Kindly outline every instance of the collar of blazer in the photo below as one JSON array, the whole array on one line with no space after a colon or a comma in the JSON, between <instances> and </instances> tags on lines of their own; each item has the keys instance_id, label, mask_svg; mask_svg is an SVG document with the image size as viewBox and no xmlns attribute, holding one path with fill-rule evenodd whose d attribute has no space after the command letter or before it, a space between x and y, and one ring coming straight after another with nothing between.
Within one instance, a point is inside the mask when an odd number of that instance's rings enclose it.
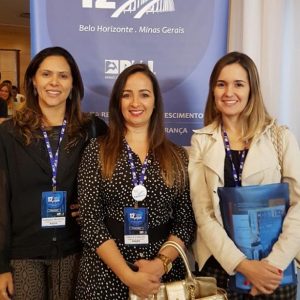
<instances>
[{"instance_id":1,"label":"collar of blazer","mask_svg":"<svg viewBox=\"0 0 300 300\"><path fill-rule=\"evenodd\" d=\"M48 174L52 177L52 171L50 161L41 156L41 146L44 142L43 138L39 141L32 141L29 145L25 145L24 143L24 139L20 134L18 130L14 127L12 122L10 119L11 124L7 124L7 132L9 136L17 142L20 146L30 157L33 161L39 165L41 169L42 169ZM66 140L64 137L60 146L62 148L66 147L65 146ZM62 158L62 156L66 155L65 151L60 151L60 158ZM58 166L59 168L59 163ZM42 137L42 133L41 136Z\"/></svg>"},{"instance_id":2,"label":"collar of blazer","mask_svg":"<svg viewBox=\"0 0 300 300\"><path fill-rule=\"evenodd\" d=\"M194 134L199 135L199 146L200 146L198 150L201 158L201 162L208 168L215 172L223 183L224 179L224 166L225 152L223 140L221 132L221 127L215 122L201 129L193 130Z\"/></svg>"},{"instance_id":3,"label":"collar of blazer","mask_svg":"<svg viewBox=\"0 0 300 300\"><path fill-rule=\"evenodd\" d=\"M199 149L202 162L205 166L211 169L219 178L220 182L224 183L224 168L225 152L223 140L221 132L221 128L217 123L213 123L201 129L194 130L194 133L198 135L200 139L199 144L201 149ZM272 147L272 142L270 136L270 127L274 124L275 120L272 120L261 133L254 137L248 152L244 167L242 178L242 181L247 182L247 178L259 173L269 168L273 168L277 163L277 157L274 151L274 155L264 154Z\"/></svg>"}]
</instances>

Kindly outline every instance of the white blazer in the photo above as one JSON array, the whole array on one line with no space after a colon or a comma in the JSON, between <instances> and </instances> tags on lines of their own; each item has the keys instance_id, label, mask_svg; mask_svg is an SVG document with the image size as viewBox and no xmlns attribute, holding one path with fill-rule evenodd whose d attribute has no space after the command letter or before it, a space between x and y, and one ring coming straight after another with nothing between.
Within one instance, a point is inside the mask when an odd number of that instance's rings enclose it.
<instances>
[{"instance_id":1,"label":"white blazer","mask_svg":"<svg viewBox=\"0 0 300 300\"><path fill-rule=\"evenodd\" d=\"M228 274L233 275L237 266L245 257L224 231L220 210L217 188L224 186L224 169L225 151L220 126L212 124L199 130L195 130L191 140L189 167L190 189L192 202L197 224L197 234L193 249L195 259L198 263L201 270L208 258L213 254ZM284 270L300 250L300 152L296 139L288 129L283 133L283 181L289 183L290 201L290 207L283 223L283 229L271 252L266 259L277 268ZM246 158L242 175L242 186L276 183L281 182L281 168L278 161L278 156L272 142L270 129L272 123L258 136L253 139Z\"/></svg>"}]
</instances>

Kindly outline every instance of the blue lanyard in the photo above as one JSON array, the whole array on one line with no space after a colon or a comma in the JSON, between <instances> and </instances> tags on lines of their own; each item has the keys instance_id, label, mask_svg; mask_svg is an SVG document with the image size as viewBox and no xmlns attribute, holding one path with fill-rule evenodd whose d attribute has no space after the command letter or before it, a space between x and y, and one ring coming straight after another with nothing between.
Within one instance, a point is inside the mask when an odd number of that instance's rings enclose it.
<instances>
[{"instance_id":1,"label":"blue lanyard","mask_svg":"<svg viewBox=\"0 0 300 300\"><path fill-rule=\"evenodd\" d=\"M223 137L226 154L230 160L232 165L233 178L235 183L235 186L241 186L241 183L242 173L244 165L246 153L246 149L244 149L241 156L239 170L239 174L237 174L237 171L233 162L232 154L231 152L229 140L228 136L222 124Z\"/></svg>"},{"instance_id":2,"label":"blue lanyard","mask_svg":"<svg viewBox=\"0 0 300 300\"><path fill-rule=\"evenodd\" d=\"M65 118L64 120L61 129L58 145L55 155L53 156L52 148L51 147L49 137L43 125L41 128L47 149L49 155L52 172L52 183L53 191L56 191L56 187L57 183L56 179L57 175L58 159L59 152L59 148L65 132L67 122Z\"/></svg>"},{"instance_id":3,"label":"blue lanyard","mask_svg":"<svg viewBox=\"0 0 300 300\"><path fill-rule=\"evenodd\" d=\"M129 162L132 176L132 181L134 185L135 186L139 185L143 185L146 178L146 172L148 165L148 154L146 157L143 163L141 173L138 179L136 169L133 158L133 153L126 141L126 144Z\"/></svg>"}]
</instances>

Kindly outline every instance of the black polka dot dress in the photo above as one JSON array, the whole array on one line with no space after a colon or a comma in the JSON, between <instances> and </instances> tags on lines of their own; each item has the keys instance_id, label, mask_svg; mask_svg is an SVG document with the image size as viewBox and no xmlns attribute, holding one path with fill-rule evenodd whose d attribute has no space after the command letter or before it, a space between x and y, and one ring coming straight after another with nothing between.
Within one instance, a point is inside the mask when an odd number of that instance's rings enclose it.
<instances>
[{"instance_id":1,"label":"black polka dot dress","mask_svg":"<svg viewBox=\"0 0 300 300\"><path fill-rule=\"evenodd\" d=\"M103 179L100 172L99 161L99 144L94 138L85 149L79 171L78 184L80 209L82 221L81 236L84 245L83 250L76 293L76 299L80 300L123 299L128 299L128 289L118 278L101 260L96 253L96 249L104 242L113 238L105 223L105 218L109 217L124 223L123 207L134 207L134 202L131 193L133 187L132 178L125 142L121 155L117 163L116 169L111 180ZM149 211L149 228L170 222L171 226L168 234L175 235L184 241L186 245L190 245L194 238L195 222L190 199L188 182L183 192L179 192L175 187L170 188L165 185L160 173L159 165L150 154L148 158L148 167L144 184L147 189L147 196L140 206L147 207ZM124 258L130 262L134 262L139 259L153 259L166 239L162 239L142 246L132 246L124 245L124 239L114 239ZM179 257L174 263L171 272L163 277L163 281L170 281L185 278L185 269ZM133 154L133 158L138 174L142 171L142 164L137 155ZM179 153L183 156L187 166L187 158L184 150L178 146Z\"/></svg>"}]
</instances>

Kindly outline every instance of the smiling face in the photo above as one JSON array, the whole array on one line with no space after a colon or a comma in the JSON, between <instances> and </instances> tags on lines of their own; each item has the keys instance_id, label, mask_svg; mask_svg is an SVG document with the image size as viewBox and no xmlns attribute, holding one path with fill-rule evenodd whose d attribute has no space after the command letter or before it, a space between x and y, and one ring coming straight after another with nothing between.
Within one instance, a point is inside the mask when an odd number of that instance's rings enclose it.
<instances>
[{"instance_id":1,"label":"smiling face","mask_svg":"<svg viewBox=\"0 0 300 300\"><path fill-rule=\"evenodd\" d=\"M230 119L239 117L241 113L245 108L248 102L250 93L250 87L248 78L247 73L241 65L237 63L233 63L228 65L223 68L218 77L216 84L214 88L214 97L217 110L222 114L222 118L228 118Z\"/></svg>"},{"instance_id":2,"label":"smiling face","mask_svg":"<svg viewBox=\"0 0 300 300\"><path fill-rule=\"evenodd\" d=\"M151 117L154 107L155 101L152 82L145 74L139 72L129 76L126 82L121 98L121 109L125 122L125 128L143 128L148 129Z\"/></svg>"},{"instance_id":3,"label":"smiling face","mask_svg":"<svg viewBox=\"0 0 300 300\"><path fill-rule=\"evenodd\" d=\"M5 85L4 84L0 90L0 97L5 100L7 101L9 98L10 93L9 90L8 86Z\"/></svg>"},{"instance_id":4,"label":"smiling face","mask_svg":"<svg viewBox=\"0 0 300 300\"><path fill-rule=\"evenodd\" d=\"M53 108L58 109L65 110L66 104L67 99L71 91L72 87L72 76L69 64L63 56L47 56L40 65L33 79L33 84L37 91L39 105L42 111L45 109Z\"/></svg>"}]
</instances>

